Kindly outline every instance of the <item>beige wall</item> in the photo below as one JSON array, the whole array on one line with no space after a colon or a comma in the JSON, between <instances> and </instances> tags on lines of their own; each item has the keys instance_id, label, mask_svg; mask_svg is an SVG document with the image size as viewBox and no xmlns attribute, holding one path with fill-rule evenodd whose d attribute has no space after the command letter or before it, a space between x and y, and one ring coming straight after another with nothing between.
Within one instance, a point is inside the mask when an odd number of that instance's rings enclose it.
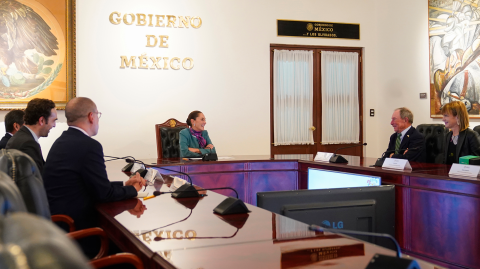
<instances>
[{"instance_id":1,"label":"beige wall","mask_svg":"<svg viewBox=\"0 0 480 269\"><path fill-rule=\"evenodd\" d=\"M103 144L105 155L131 155L141 158L156 157L154 125L172 117L184 121L190 111L198 109L205 113L208 123L206 127L220 155L269 154L270 133L269 126L269 47L270 43L364 47L364 103L366 150L366 156L377 156L386 148L392 129L389 123L393 107L409 106L415 114L415 124L441 122L429 118L429 99L419 99L419 92L429 92L427 18L427 0L386 1L374 0L359 1L355 0L334 1L320 0L256 0L232 1L210 0L189 1L139 0L134 2L119 0L77 0L77 95L91 97L103 114L98 139ZM276 19L284 19L359 23L361 27L361 40L352 40L276 37ZM112 25L107 18L114 11L130 13L200 16L204 24L198 29L175 29L142 26ZM143 53L158 57L192 57L196 66L191 70L164 70L120 69L120 55L139 56ZM45 158L53 141L67 128L63 112L59 112L59 124L47 138L42 138L41 143ZM169 35L169 48L146 48L146 35ZM375 108L376 117L369 117L367 111Z\"/></svg>"}]
</instances>

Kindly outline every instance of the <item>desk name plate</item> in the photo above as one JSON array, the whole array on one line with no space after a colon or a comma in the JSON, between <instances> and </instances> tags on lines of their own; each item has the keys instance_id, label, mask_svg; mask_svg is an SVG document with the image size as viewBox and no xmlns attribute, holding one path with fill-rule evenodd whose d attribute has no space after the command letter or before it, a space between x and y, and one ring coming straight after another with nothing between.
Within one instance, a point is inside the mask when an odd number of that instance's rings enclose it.
<instances>
[{"instance_id":1,"label":"desk name plate","mask_svg":"<svg viewBox=\"0 0 480 269\"><path fill-rule=\"evenodd\" d=\"M281 20L277 20L277 35L280 36L306 37L317 38L330 38L353 39L360 40L360 24L354 24L340 23L328 22L306 21Z\"/></svg>"},{"instance_id":2,"label":"desk name plate","mask_svg":"<svg viewBox=\"0 0 480 269\"><path fill-rule=\"evenodd\" d=\"M382 166L382 168L400 170L412 170L411 166L408 161L408 160L403 159L387 158L386 158Z\"/></svg>"},{"instance_id":3,"label":"desk name plate","mask_svg":"<svg viewBox=\"0 0 480 269\"><path fill-rule=\"evenodd\" d=\"M451 168L449 172L449 176L463 176L468 177L477 178L480 172L480 166L472 165L467 165L463 164L453 163Z\"/></svg>"},{"instance_id":4,"label":"desk name plate","mask_svg":"<svg viewBox=\"0 0 480 269\"><path fill-rule=\"evenodd\" d=\"M333 155L333 153L323 152L317 152L316 157L315 155L314 161L325 162L329 162L330 159Z\"/></svg>"}]
</instances>

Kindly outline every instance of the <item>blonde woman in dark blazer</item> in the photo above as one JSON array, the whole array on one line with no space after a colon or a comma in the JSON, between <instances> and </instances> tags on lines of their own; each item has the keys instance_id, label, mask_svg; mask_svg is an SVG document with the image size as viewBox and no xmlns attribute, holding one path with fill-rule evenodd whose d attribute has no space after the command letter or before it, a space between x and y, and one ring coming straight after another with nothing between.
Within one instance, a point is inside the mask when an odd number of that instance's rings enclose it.
<instances>
[{"instance_id":1,"label":"blonde woman in dark blazer","mask_svg":"<svg viewBox=\"0 0 480 269\"><path fill-rule=\"evenodd\" d=\"M448 164L459 163L459 157L470 155L480 156L480 138L479 134L469 128L469 122L468 113L464 104L458 100L447 104L442 108L443 120L446 128L450 129L450 132L446 136L444 143L444 159L443 163Z\"/></svg>"}]
</instances>

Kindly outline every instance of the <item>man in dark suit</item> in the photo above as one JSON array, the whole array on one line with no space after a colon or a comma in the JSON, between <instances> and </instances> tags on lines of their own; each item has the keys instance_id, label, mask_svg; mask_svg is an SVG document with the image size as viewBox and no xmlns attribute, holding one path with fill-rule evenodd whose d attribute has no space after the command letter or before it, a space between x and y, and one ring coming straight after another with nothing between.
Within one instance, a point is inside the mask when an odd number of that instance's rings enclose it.
<instances>
[{"instance_id":1,"label":"man in dark suit","mask_svg":"<svg viewBox=\"0 0 480 269\"><path fill-rule=\"evenodd\" d=\"M4 137L0 140L0 149L1 149L5 148L7 143L12 136L24 125L24 115L25 113L21 110L12 110L6 114L5 119L5 125L6 133Z\"/></svg>"},{"instance_id":2,"label":"man in dark suit","mask_svg":"<svg viewBox=\"0 0 480 269\"><path fill-rule=\"evenodd\" d=\"M391 135L387 151L387 154L390 158L405 159L416 162L425 162L426 158L425 147L425 140L422 134L421 134L412 126L413 120L413 113L407 108L403 107L395 110L392 116L391 124L394 129L395 133Z\"/></svg>"},{"instance_id":3,"label":"man in dark suit","mask_svg":"<svg viewBox=\"0 0 480 269\"><path fill-rule=\"evenodd\" d=\"M98 226L94 205L99 202L116 201L136 197L139 190L146 185L145 181L138 173L125 182L110 182L107 175L102 145L91 137L98 134L100 113L92 100L82 97L78 97L69 101L66 106L65 113L69 127L53 144L48 155L43 175L44 185L47 193L51 214L66 214L73 218L77 229L81 229ZM84 250L88 251L88 244L81 244Z\"/></svg>"},{"instance_id":4,"label":"man in dark suit","mask_svg":"<svg viewBox=\"0 0 480 269\"><path fill-rule=\"evenodd\" d=\"M41 174L45 162L42 153L40 145L38 141L39 137L47 137L51 129L56 126L57 114L54 101L46 99L34 98L26 106L24 119L25 125L19 129L19 131L13 135L6 145L6 149L17 149L29 155L35 162Z\"/></svg>"}]
</instances>

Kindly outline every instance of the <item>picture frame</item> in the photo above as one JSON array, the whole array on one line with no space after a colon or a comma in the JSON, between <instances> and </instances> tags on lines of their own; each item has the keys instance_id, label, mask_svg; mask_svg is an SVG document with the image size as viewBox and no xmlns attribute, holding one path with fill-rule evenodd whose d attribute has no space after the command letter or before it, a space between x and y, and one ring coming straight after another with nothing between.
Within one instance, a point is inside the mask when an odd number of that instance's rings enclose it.
<instances>
[{"instance_id":1,"label":"picture frame","mask_svg":"<svg viewBox=\"0 0 480 269\"><path fill-rule=\"evenodd\" d=\"M0 110L24 109L30 100L36 98L45 98L54 101L57 109L65 109L66 103L76 96L76 16L75 12L76 0L7 0L3 1L10 16L0 18L8 26L0 39ZM35 22L35 30L27 28ZM2 4L0 2L0 13Z\"/></svg>"},{"instance_id":2,"label":"picture frame","mask_svg":"<svg viewBox=\"0 0 480 269\"><path fill-rule=\"evenodd\" d=\"M441 118L441 108L446 104L453 101L460 101L464 103L471 118L480 118L480 11L478 7L478 0L470 1L446 0L428 0L429 65L430 75L430 117L435 118Z\"/></svg>"}]
</instances>

